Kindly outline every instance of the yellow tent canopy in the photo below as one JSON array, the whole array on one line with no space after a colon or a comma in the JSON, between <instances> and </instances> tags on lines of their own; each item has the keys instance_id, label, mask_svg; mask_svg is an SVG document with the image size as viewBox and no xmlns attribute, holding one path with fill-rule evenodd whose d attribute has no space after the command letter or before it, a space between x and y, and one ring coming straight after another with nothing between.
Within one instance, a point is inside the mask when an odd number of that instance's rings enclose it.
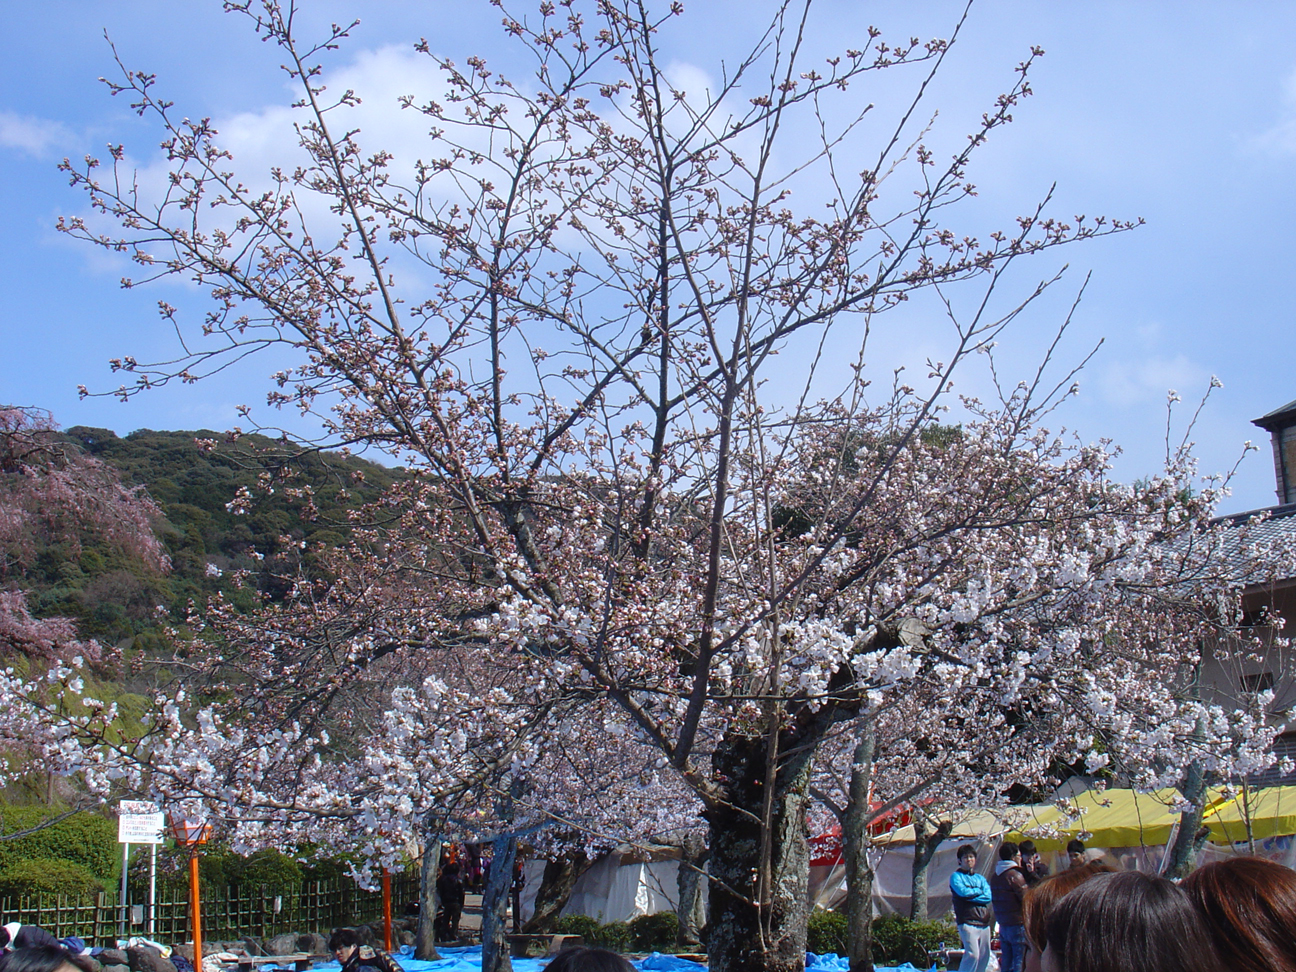
<instances>
[{"instance_id":1,"label":"yellow tent canopy","mask_svg":"<svg viewBox=\"0 0 1296 972\"><path fill-rule=\"evenodd\" d=\"M1246 821L1250 819L1253 838L1259 840L1279 836L1296 834L1296 786L1279 786L1253 790L1247 790L1228 800L1223 800L1210 809L1203 822L1209 827L1211 843L1223 843L1242 842L1248 839Z\"/></svg>"},{"instance_id":2,"label":"yellow tent canopy","mask_svg":"<svg viewBox=\"0 0 1296 972\"><path fill-rule=\"evenodd\" d=\"M1004 813L981 809L962 810L952 815L937 814L937 819L952 819L954 826L948 840L995 838L1016 825L1018 815L1012 815L1019 808L1012 808ZM872 841L874 846L913 844L915 840L915 827L910 823Z\"/></svg>"},{"instance_id":3,"label":"yellow tent canopy","mask_svg":"<svg viewBox=\"0 0 1296 972\"><path fill-rule=\"evenodd\" d=\"M1069 802L1082 813L1075 819L1053 806L1037 815L1033 821L1017 829L1008 839L1019 841L1030 836L1040 851L1062 850L1070 839L1079 837L1092 847L1128 847L1165 845L1180 815L1171 810L1179 795L1175 789L1168 788L1143 794L1127 789L1090 790L1077 794ZM1208 809L1223 798L1219 791L1212 791L1208 798ZM1296 811L1296 796L1291 801L1292 810Z\"/></svg>"}]
</instances>

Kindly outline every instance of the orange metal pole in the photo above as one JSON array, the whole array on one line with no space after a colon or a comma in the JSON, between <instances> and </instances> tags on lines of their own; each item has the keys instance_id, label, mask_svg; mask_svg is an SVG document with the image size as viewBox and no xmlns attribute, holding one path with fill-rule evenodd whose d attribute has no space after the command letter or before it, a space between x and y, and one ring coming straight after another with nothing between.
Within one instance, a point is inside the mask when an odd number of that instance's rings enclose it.
<instances>
[{"instance_id":1,"label":"orange metal pole","mask_svg":"<svg viewBox=\"0 0 1296 972\"><path fill-rule=\"evenodd\" d=\"M384 926L384 948L389 953L393 950L392 933L391 879L389 871L384 867L382 874L382 891Z\"/></svg>"},{"instance_id":2,"label":"orange metal pole","mask_svg":"<svg viewBox=\"0 0 1296 972\"><path fill-rule=\"evenodd\" d=\"M196 848L191 852L190 863L190 891L192 918L192 933L194 948L194 968L200 972L202 968L202 934L199 883L199 863Z\"/></svg>"}]
</instances>

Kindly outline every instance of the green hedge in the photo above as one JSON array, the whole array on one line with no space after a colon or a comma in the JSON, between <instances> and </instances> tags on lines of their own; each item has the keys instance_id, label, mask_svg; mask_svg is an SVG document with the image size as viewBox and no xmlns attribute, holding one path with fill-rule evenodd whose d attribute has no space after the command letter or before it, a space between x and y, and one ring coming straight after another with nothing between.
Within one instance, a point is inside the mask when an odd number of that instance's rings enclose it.
<instances>
[{"instance_id":1,"label":"green hedge","mask_svg":"<svg viewBox=\"0 0 1296 972\"><path fill-rule=\"evenodd\" d=\"M105 886L90 871L79 865L67 861L48 859L32 859L15 863L0 871L0 897L36 894L63 894L71 896L102 891Z\"/></svg>"},{"instance_id":2,"label":"green hedge","mask_svg":"<svg viewBox=\"0 0 1296 972\"><path fill-rule=\"evenodd\" d=\"M631 950L631 936L630 925L625 922L614 922L603 924L596 919L585 915L570 915L559 918L554 924L554 933L581 935L586 946L605 948L613 951L624 952Z\"/></svg>"},{"instance_id":3,"label":"green hedge","mask_svg":"<svg viewBox=\"0 0 1296 972\"><path fill-rule=\"evenodd\" d=\"M928 955L943 945L957 947L959 940L957 928L950 922L934 920L914 921L902 915L891 914L881 916L875 919L872 926L874 962L881 965L897 965L908 962L922 969L929 964Z\"/></svg>"},{"instance_id":4,"label":"green hedge","mask_svg":"<svg viewBox=\"0 0 1296 972\"><path fill-rule=\"evenodd\" d=\"M807 933L807 951L817 954L845 954L847 946L847 919L844 914L832 911L816 909L809 915Z\"/></svg>"},{"instance_id":5,"label":"green hedge","mask_svg":"<svg viewBox=\"0 0 1296 972\"><path fill-rule=\"evenodd\" d=\"M679 924L677 915L673 912L661 912L656 914L639 916L631 920L628 924L632 950L638 952L674 950L678 934Z\"/></svg>"},{"instance_id":6,"label":"green hedge","mask_svg":"<svg viewBox=\"0 0 1296 972\"><path fill-rule=\"evenodd\" d=\"M0 841L0 871L6 871L18 863L26 861L62 861L78 865L103 884L113 884L120 875L121 848L116 839L116 823L88 811L76 814L17 840ZM0 805L4 833L13 833L35 827L65 811L60 807Z\"/></svg>"}]
</instances>

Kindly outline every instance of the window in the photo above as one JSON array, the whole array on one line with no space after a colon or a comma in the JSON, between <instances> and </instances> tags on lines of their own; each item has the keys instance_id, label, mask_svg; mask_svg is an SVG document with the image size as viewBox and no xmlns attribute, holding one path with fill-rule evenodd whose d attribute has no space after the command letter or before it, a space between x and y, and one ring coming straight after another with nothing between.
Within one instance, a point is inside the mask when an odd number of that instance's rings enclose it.
<instances>
[{"instance_id":1,"label":"window","mask_svg":"<svg viewBox=\"0 0 1296 972\"><path fill-rule=\"evenodd\" d=\"M1275 680L1272 672L1266 671L1257 673L1242 675L1241 680L1241 688L1243 692L1253 695L1273 689Z\"/></svg>"}]
</instances>

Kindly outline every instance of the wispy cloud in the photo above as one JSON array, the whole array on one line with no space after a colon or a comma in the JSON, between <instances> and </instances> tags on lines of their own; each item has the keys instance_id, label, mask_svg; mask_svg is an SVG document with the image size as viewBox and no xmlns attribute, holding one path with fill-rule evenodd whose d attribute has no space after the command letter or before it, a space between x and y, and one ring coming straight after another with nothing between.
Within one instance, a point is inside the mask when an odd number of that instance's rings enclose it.
<instances>
[{"instance_id":1,"label":"wispy cloud","mask_svg":"<svg viewBox=\"0 0 1296 972\"><path fill-rule=\"evenodd\" d=\"M1209 379L1209 372L1180 353L1172 358L1149 356L1141 361L1127 361L1113 362L1104 369L1099 382L1103 398L1113 406L1126 407L1142 404L1163 403L1169 390L1176 389L1191 398L1198 389L1204 389Z\"/></svg>"},{"instance_id":2,"label":"wispy cloud","mask_svg":"<svg viewBox=\"0 0 1296 972\"><path fill-rule=\"evenodd\" d=\"M1249 141L1253 150L1276 154L1296 154L1296 68L1284 80L1282 88L1282 108L1277 123Z\"/></svg>"},{"instance_id":3,"label":"wispy cloud","mask_svg":"<svg viewBox=\"0 0 1296 972\"><path fill-rule=\"evenodd\" d=\"M38 157L53 149L68 145L72 140L71 132L59 122L0 110L0 148L16 149Z\"/></svg>"}]
</instances>

